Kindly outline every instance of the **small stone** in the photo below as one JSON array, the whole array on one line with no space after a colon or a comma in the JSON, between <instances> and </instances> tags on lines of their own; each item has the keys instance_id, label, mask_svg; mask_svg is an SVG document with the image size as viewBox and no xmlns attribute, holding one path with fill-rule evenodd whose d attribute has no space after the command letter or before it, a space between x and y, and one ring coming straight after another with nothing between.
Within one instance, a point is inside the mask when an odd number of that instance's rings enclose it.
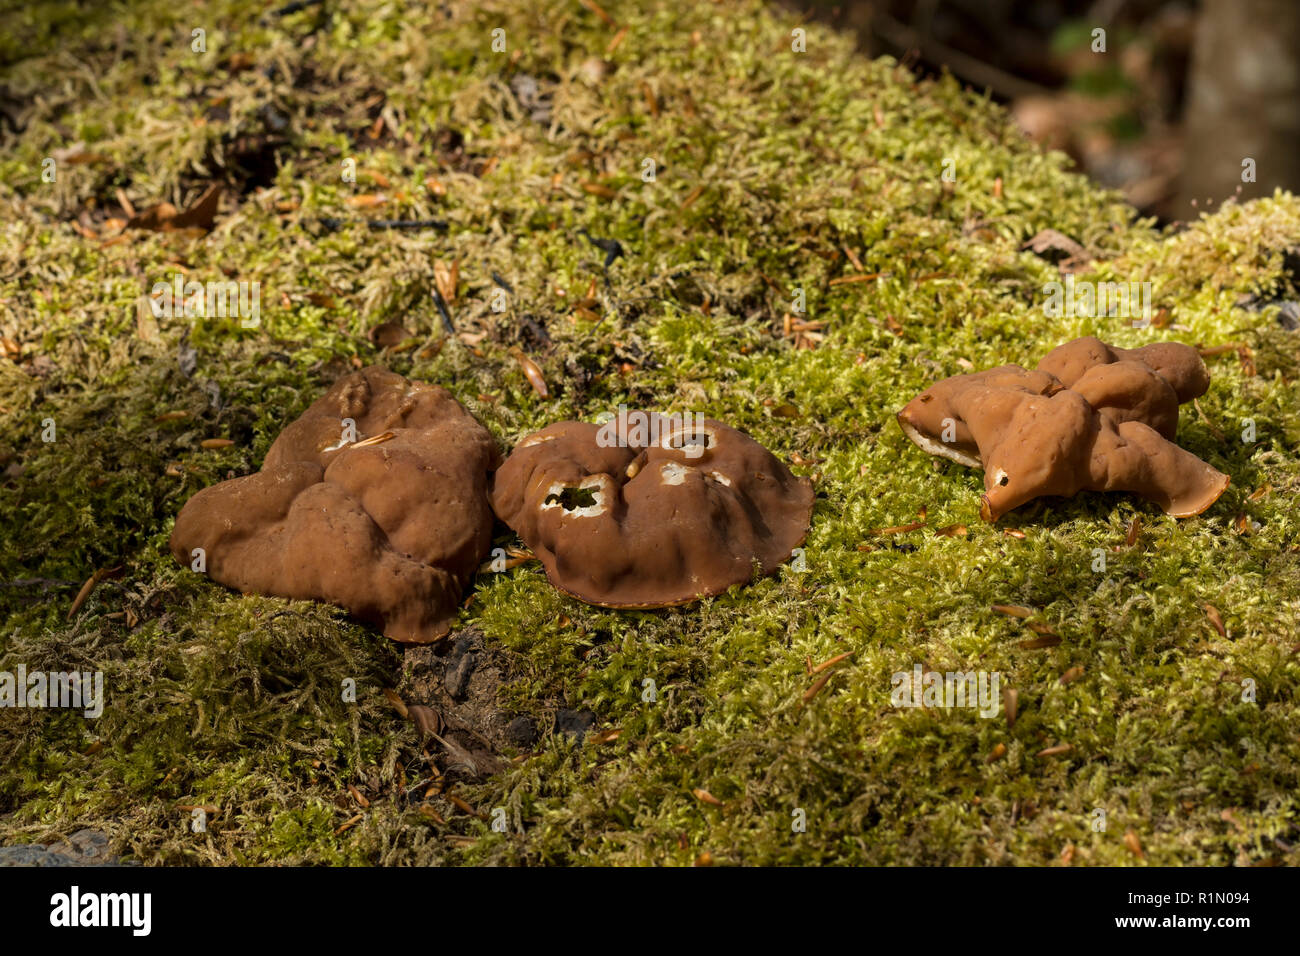
<instances>
[{"instance_id":1,"label":"small stone","mask_svg":"<svg viewBox=\"0 0 1300 956\"><path fill-rule=\"evenodd\" d=\"M578 740L582 739L595 723L597 717L592 711L586 710L577 711L566 709L559 709L556 714L556 731L567 734Z\"/></svg>"},{"instance_id":2,"label":"small stone","mask_svg":"<svg viewBox=\"0 0 1300 956\"><path fill-rule=\"evenodd\" d=\"M540 731L536 722L532 718L525 716L520 716L513 719L505 728L504 735L508 743L520 749L527 749L536 743L540 736Z\"/></svg>"},{"instance_id":3,"label":"small stone","mask_svg":"<svg viewBox=\"0 0 1300 956\"><path fill-rule=\"evenodd\" d=\"M4 847L0 847L0 867L54 867L120 865L108 852L109 838L107 834L95 830L83 829L73 834L65 840L60 840L47 846L40 844L26 844Z\"/></svg>"},{"instance_id":4,"label":"small stone","mask_svg":"<svg viewBox=\"0 0 1300 956\"><path fill-rule=\"evenodd\" d=\"M1288 331L1294 331L1300 328L1300 302L1294 301L1287 301L1282 304L1277 319L1282 328Z\"/></svg>"},{"instance_id":5,"label":"small stone","mask_svg":"<svg viewBox=\"0 0 1300 956\"><path fill-rule=\"evenodd\" d=\"M95 863L104 862L109 859L108 849L109 839L107 834L89 829L82 829L73 834L68 840L68 844L58 843L49 846L50 852L63 853L77 857L79 863Z\"/></svg>"},{"instance_id":6,"label":"small stone","mask_svg":"<svg viewBox=\"0 0 1300 956\"><path fill-rule=\"evenodd\" d=\"M0 847L0 867L25 867L49 865L46 860L50 856L42 845L19 845L18 846Z\"/></svg>"},{"instance_id":7,"label":"small stone","mask_svg":"<svg viewBox=\"0 0 1300 956\"><path fill-rule=\"evenodd\" d=\"M444 685L448 693L455 699L463 698L468 688L469 682L477 662L477 654L470 652L462 655L449 662L444 677Z\"/></svg>"}]
</instances>

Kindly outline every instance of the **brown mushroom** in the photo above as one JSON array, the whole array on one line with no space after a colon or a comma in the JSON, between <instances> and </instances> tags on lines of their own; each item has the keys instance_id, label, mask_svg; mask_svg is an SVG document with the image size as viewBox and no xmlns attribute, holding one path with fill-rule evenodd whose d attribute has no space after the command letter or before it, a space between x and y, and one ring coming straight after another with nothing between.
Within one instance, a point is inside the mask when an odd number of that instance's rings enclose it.
<instances>
[{"instance_id":1,"label":"brown mushroom","mask_svg":"<svg viewBox=\"0 0 1300 956\"><path fill-rule=\"evenodd\" d=\"M241 591L298 599L316 599L339 605L399 642L426 643L446 633L457 611L462 592L491 545L492 517L487 497L487 474L499 457L492 436L445 389L405 379L376 365L344 376L275 439L259 472L198 491L181 509L169 544L179 562L191 566L194 549L203 548L207 573L218 582Z\"/></svg>"},{"instance_id":2,"label":"brown mushroom","mask_svg":"<svg viewBox=\"0 0 1300 956\"><path fill-rule=\"evenodd\" d=\"M1015 365L1006 365L981 372L954 376L936 383L907 405L897 416L901 428L911 440L928 453L948 458L968 467L980 467L979 448L969 427L958 409L957 402L966 391L982 387L997 393L1008 392L1007 401L1015 394L1048 395L1063 387L1055 378L1044 373L1032 372Z\"/></svg>"},{"instance_id":3,"label":"brown mushroom","mask_svg":"<svg viewBox=\"0 0 1300 956\"><path fill-rule=\"evenodd\" d=\"M1031 499L1045 495L1071 496L1082 490L1130 491L1150 500L1177 518L1201 513L1217 499L1228 485L1228 477L1174 444L1179 402L1201 395L1208 386L1208 374L1195 349L1175 343L1160 343L1133 350L1115 349L1090 337L1069 343L1051 352L1033 372L1015 365L946 379L926 390L897 414L902 431L925 451L985 470L985 493L981 501L981 515L990 522Z\"/></svg>"},{"instance_id":4,"label":"brown mushroom","mask_svg":"<svg viewBox=\"0 0 1300 956\"><path fill-rule=\"evenodd\" d=\"M1136 349L1125 349L1108 345L1090 336L1073 340L1049 352L1038 364L1038 370L1053 375L1067 388L1072 388L1081 376L1097 366L1126 361L1142 363L1168 382L1177 394L1178 403L1182 404L1205 393L1210 381L1208 370L1196 349L1181 343L1168 342L1152 343Z\"/></svg>"},{"instance_id":5,"label":"brown mushroom","mask_svg":"<svg viewBox=\"0 0 1300 956\"><path fill-rule=\"evenodd\" d=\"M627 410L603 425L571 421L554 424L524 439L496 473L491 498L496 514L517 533L541 560L551 583L585 603L614 608L651 608L689 603L775 570L805 538L814 496L809 480L795 476L767 450L741 432L701 416L663 416Z\"/></svg>"}]
</instances>

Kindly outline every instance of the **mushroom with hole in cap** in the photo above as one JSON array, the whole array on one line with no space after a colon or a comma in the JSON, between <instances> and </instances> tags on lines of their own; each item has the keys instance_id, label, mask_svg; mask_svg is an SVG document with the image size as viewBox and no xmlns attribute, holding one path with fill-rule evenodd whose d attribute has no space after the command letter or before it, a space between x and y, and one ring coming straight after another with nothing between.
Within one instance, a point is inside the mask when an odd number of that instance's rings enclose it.
<instances>
[{"instance_id":1,"label":"mushroom with hole in cap","mask_svg":"<svg viewBox=\"0 0 1300 956\"><path fill-rule=\"evenodd\" d=\"M275 439L259 472L213 485L195 494L182 508L169 541L173 556L190 566L196 549L203 549L207 573L217 582L241 591L297 599L315 599L338 605L399 642L428 643L448 632L464 590L490 546L493 519L487 496L488 473L500 457L491 435L444 388L411 381L376 365L344 376Z\"/></svg>"},{"instance_id":2,"label":"mushroom with hole in cap","mask_svg":"<svg viewBox=\"0 0 1300 956\"><path fill-rule=\"evenodd\" d=\"M626 410L604 426L573 421L556 423L522 440L494 477L491 500L497 515L517 533L542 562L551 584L588 604L616 608L650 608L686 604L773 571L805 540L813 502L811 482L795 475L763 447L741 432L704 417L659 416Z\"/></svg>"}]
</instances>

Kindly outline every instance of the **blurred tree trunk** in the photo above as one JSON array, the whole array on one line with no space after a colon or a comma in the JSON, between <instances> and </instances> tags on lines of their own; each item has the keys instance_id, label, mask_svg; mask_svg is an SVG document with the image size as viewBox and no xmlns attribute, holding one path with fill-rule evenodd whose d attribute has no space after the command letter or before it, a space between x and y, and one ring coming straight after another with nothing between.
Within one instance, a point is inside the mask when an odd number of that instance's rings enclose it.
<instances>
[{"instance_id":1,"label":"blurred tree trunk","mask_svg":"<svg viewBox=\"0 0 1300 956\"><path fill-rule=\"evenodd\" d=\"M1242 198L1271 194L1277 186L1300 192L1300 3L1295 0L1205 0L1201 10L1191 68L1189 95L1185 117L1185 161L1177 217L1190 220L1197 214L1189 203L1195 198L1203 211L1208 198L1217 203L1234 194L1240 185ZM1244 160L1255 160L1255 182L1242 182Z\"/></svg>"}]
</instances>

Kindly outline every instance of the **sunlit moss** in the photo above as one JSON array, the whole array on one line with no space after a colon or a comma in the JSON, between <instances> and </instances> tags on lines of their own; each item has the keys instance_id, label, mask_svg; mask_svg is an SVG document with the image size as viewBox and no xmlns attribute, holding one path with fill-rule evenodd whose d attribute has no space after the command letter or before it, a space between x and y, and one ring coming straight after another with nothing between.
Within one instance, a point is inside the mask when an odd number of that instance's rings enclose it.
<instances>
[{"instance_id":1,"label":"sunlit moss","mask_svg":"<svg viewBox=\"0 0 1300 956\"><path fill-rule=\"evenodd\" d=\"M53 362L40 376L0 359L0 455L25 471L0 483L0 581L46 577L56 585L0 588L0 668L103 668L110 705L97 723L59 712L16 712L0 726L0 840L30 840L88 825L109 830L118 849L148 863L405 862L690 863L706 849L719 863L1053 863L1072 844L1076 863L1132 863L1124 832L1134 829L1151 864L1296 861L1298 568L1296 339L1242 299L1288 292L1283 255L1300 228L1300 202L1290 195L1224 208L1183 232L1164 232L1021 138L1003 110L947 80L921 83L893 62L857 60L848 40L810 26L807 54L790 52L791 22L755 3L601 2L627 33L606 57L616 32L581 5L355 3L260 24L265 5L229 0L200 15L170 3L48 7L60 44L41 47L39 23L14 32L30 53L4 82L21 98L40 85L42 100L0 162L0 316L24 354ZM544 717L558 707L591 708L618 739L585 746L548 734L537 754L461 795L477 808L504 807L523 833L502 834L458 811L439 826L397 797L423 759L415 736L378 692L400 679L401 651L328 607L236 596L176 566L164 546L176 511L197 488L257 468L275 434L357 358L450 387L507 446L559 417L589 418L620 403L702 411L738 425L819 481L806 564L684 610L616 614L562 598L533 565L480 577L465 615L511 663L503 707ZM991 528L977 519L979 474L922 455L891 422L893 412L934 378L1008 361L1032 363L1056 343L1086 333L1129 347L1159 337L1253 349L1253 377L1233 352L1212 360L1211 392L1183 412L1180 442L1232 476L1232 488L1206 516L1177 522L1128 497L1096 495L1030 506ZM68 225L90 203L185 201L235 139L265 135L268 104L288 123L280 170L270 186L227 199L216 231L202 239L134 233L121 243L83 238ZM1136 331L1115 320L1048 319L1040 291L1058 269L1021 246L1049 226L1083 243L1097 258L1081 278L1150 282L1169 329ZM216 322L137 324L137 298L181 262L193 278L260 281L263 325L251 331ZM941 670L996 670L1019 694L1019 720L889 706L890 675L920 662ZM429 292L436 259L461 261L457 328L484 338L445 343ZM530 348L553 392L539 398L509 352L525 313L546 326L553 349ZM320 218L444 218L447 233L321 229ZM825 338L810 351L779 335L796 287ZM993 604L1025 605L1064 641L1050 650L1018 647L1035 633ZM402 321L419 346L380 356L364 334L379 322ZM41 182L41 160L70 146L69 135L105 161L61 167L58 183ZM549 123L534 122L509 88L525 75L549 98ZM122 565L68 624L71 596L92 570ZM808 665L852 652L810 701ZM579 227L624 245L607 273ZM345 787L374 780L380 791L360 820ZM494 270L515 288L505 316L489 310ZM603 322L571 316L594 282ZM910 523L924 507L928 529L881 538L872 529ZM190 831L190 806L218 807L204 835ZM877 280L830 285L853 271L846 247ZM192 380L177 367L183 341L198 352ZM209 53L190 54L193 27L207 28ZM202 451L206 437L234 438L232 449ZM381 193L388 201L372 210L348 199ZM501 27L510 51L493 53L490 30ZM357 159L358 183L340 177L346 158ZM53 54L74 50L84 73ZM1258 441L1238 440L1249 417Z\"/></svg>"}]
</instances>

